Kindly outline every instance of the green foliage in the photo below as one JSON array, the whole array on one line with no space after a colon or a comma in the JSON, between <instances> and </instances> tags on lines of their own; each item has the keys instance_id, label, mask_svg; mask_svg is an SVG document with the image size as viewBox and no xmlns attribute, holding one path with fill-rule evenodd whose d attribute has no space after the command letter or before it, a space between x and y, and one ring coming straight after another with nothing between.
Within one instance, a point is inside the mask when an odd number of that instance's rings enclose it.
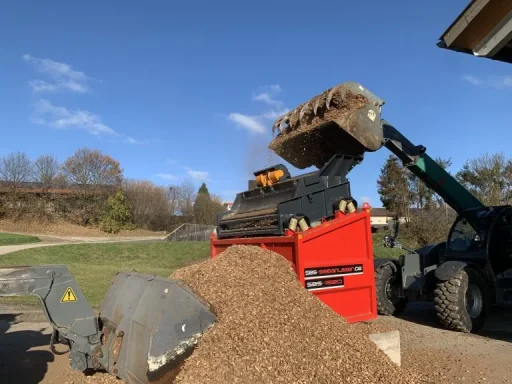
<instances>
[{"instance_id":1,"label":"green foliage","mask_svg":"<svg viewBox=\"0 0 512 384\"><path fill-rule=\"evenodd\" d=\"M209 195L204 193L198 193L195 200L194 207L194 215L196 223L201 224L209 224L210 220L210 212L211 199Z\"/></svg>"},{"instance_id":2,"label":"green foliage","mask_svg":"<svg viewBox=\"0 0 512 384\"><path fill-rule=\"evenodd\" d=\"M407 219L407 224L401 225L400 238L406 237L409 242L421 246L446 240L449 229L454 220L454 212L444 202L441 197L432 190L420 179L406 168L397 157L391 154L382 168L380 177L378 181L379 193L384 207L399 216ZM437 158L436 161L445 169L452 164L450 159ZM410 208L418 208L420 211L414 211Z\"/></svg>"},{"instance_id":3,"label":"green foliage","mask_svg":"<svg viewBox=\"0 0 512 384\"><path fill-rule=\"evenodd\" d=\"M214 225L216 224L217 214L221 212L223 208L222 205L222 201L219 197L212 194L211 196L205 183L203 182L195 198L193 208L195 223L199 224Z\"/></svg>"},{"instance_id":4,"label":"green foliage","mask_svg":"<svg viewBox=\"0 0 512 384\"><path fill-rule=\"evenodd\" d=\"M203 194L205 194L209 196L209 191L205 183L203 182L200 187L198 193L198 195Z\"/></svg>"},{"instance_id":5,"label":"green foliage","mask_svg":"<svg viewBox=\"0 0 512 384\"><path fill-rule=\"evenodd\" d=\"M130 206L127 200L122 192L117 192L108 198L106 205L106 213L100 223L100 229L105 232L110 233L118 233L122 229L133 229L134 227L132 223L132 216Z\"/></svg>"},{"instance_id":6,"label":"green foliage","mask_svg":"<svg viewBox=\"0 0 512 384\"><path fill-rule=\"evenodd\" d=\"M397 157L390 155L386 161L385 165L381 169L381 173L377 182L379 194L384 207L395 214L402 216L406 216L412 200L412 194L410 190L408 174Z\"/></svg>"}]
</instances>

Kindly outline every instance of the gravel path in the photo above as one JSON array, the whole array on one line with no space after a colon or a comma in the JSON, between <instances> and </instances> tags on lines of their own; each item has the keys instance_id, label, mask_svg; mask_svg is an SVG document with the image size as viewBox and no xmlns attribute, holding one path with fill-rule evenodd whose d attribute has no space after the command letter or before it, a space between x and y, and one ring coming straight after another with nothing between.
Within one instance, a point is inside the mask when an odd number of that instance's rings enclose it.
<instances>
[{"instance_id":1,"label":"gravel path","mask_svg":"<svg viewBox=\"0 0 512 384\"><path fill-rule=\"evenodd\" d=\"M446 331L437 327L435 316L430 305L419 304L407 309L402 318L381 317L370 325L366 324L354 325L358 327L379 327L383 330L390 329L400 329L403 366L428 372L440 383L464 383L471 384L486 383L499 384L512 383L512 370L510 366L510 356L512 356L512 311L500 309L493 312L488 325L481 336L469 335ZM67 356L52 356L48 348L50 329L41 312L28 311L26 314L23 308L0 308L0 377L9 379L4 383L29 384L37 383L44 384L88 383L93 384L113 383L122 384L123 382L102 374L86 377L71 370ZM63 346L59 345L58 349L63 351Z\"/></svg>"},{"instance_id":2,"label":"gravel path","mask_svg":"<svg viewBox=\"0 0 512 384\"><path fill-rule=\"evenodd\" d=\"M68 236L42 236L34 235L39 237L42 241L38 243L15 245L0 246L0 255L4 255L9 253L27 249L70 244L82 244L87 243L94 244L105 243L128 242L153 241L160 241L164 239L163 237L150 236L138 237L90 237Z\"/></svg>"}]
</instances>

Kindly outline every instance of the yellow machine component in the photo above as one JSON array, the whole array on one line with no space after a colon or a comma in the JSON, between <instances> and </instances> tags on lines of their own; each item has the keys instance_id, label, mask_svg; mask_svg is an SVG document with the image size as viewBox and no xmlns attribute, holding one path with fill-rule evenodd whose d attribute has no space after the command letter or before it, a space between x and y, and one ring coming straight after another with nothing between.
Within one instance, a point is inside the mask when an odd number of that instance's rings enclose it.
<instances>
[{"instance_id":1,"label":"yellow machine component","mask_svg":"<svg viewBox=\"0 0 512 384\"><path fill-rule=\"evenodd\" d=\"M284 176L284 172L281 170L276 170L274 171L268 171L270 172L260 174L256 176L256 182L259 188L260 187L264 187L272 185L278 183L283 176Z\"/></svg>"}]
</instances>

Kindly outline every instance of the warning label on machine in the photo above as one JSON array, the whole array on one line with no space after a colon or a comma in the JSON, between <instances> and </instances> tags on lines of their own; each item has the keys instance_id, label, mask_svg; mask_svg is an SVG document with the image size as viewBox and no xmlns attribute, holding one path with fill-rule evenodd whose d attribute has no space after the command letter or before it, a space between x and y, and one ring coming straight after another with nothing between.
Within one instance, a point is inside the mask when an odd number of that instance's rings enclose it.
<instances>
[{"instance_id":1,"label":"warning label on machine","mask_svg":"<svg viewBox=\"0 0 512 384\"><path fill-rule=\"evenodd\" d=\"M309 291L322 290L337 288L344 286L344 277L336 277L338 278L333 278L309 280L305 282L305 286Z\"/></svg>"},{"instance_id":2,"label":"warning label on machine","mask_svg":"<svg viewBox=\"0 0 512 384\"><path fill-rule=\"evenodd\" d=\"M307 268L304 270L304 274L305 280L309 280L316 279L320 277L326 278L329 277L338 277L342 276L363 274L363 264L354 264L356 265L334 266L327 267Z\"/></svg>"},{"instance_id":3,"label":"warning label on machine","mask_svg":"<svg viewBox=\"0 0 512 384\"><path fill-rule=\"evenodd\" d=\"M64 293L64 294L61 299L61 303L76 302L77 300L77 298L72 288L70 287L68 287Z\"/></svg>"}]
</instances>

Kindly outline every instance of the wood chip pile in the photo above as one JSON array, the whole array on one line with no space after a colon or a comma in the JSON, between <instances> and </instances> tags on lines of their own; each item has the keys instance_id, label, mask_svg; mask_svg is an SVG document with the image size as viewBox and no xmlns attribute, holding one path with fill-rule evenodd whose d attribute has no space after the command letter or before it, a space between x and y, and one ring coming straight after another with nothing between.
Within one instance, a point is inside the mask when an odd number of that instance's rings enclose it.
<instances>
[{"instance_id":1,"label":"wood chip pile","mask_svg":"<svg viewBox=\"0 0 512 384\"><path fill-rule=\"evenodd\" d=\"M239 245L229 248L216 258L178 270L169 277L183 279L199 294L211 303L218 317L218 321L201 339L193 354L187 359L175 381L184 384L219 383L352 383L365 384L380 383L409 384L430 382L419 374L396 366L368 339L367 335L356 327L352 327L328 307L302 287L288 262L281 256L258 247Z\"/></svg>"}]
</instances>

